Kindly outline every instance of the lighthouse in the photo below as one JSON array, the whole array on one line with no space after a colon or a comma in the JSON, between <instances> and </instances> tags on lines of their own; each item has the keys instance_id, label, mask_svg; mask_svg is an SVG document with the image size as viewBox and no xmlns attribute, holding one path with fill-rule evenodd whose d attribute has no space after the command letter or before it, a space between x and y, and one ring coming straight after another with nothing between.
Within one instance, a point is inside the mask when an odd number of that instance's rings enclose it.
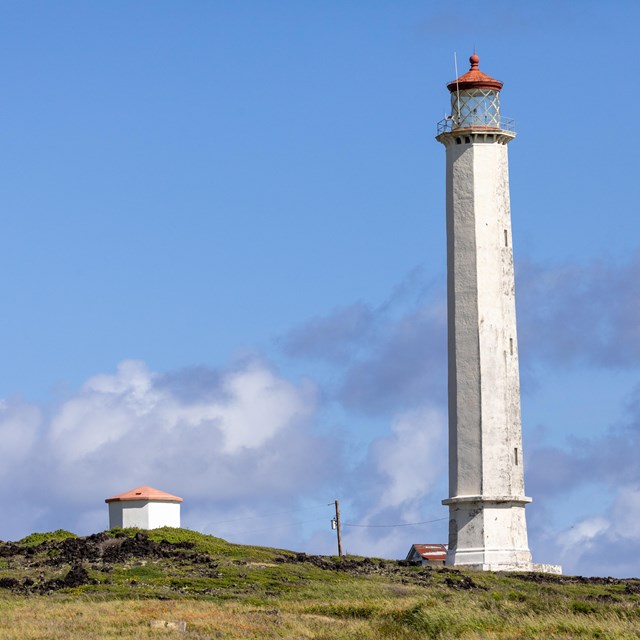
<instances>
[{"instance_id":1,"label":"lighthouse","mask_svg":"<svg viewBox=\"0 0 640 640\"><path fill-rule=\"evenodd\" d=\"M437 140L446 148L446 224L447 246L449 455L449 497L442 502L449 507L449 543L446 564L486 570L501 571L534 570L560 573L560 566L533 564L528 541L524 506L532 500L525 495L522 444L518 354L507 147L515 137L513 121L502 117L500 107L501 82L480 71L478 55L470 56L471 70L447 85L451 99L451 114L438 124Z\"/></svg>"}]
</instances>

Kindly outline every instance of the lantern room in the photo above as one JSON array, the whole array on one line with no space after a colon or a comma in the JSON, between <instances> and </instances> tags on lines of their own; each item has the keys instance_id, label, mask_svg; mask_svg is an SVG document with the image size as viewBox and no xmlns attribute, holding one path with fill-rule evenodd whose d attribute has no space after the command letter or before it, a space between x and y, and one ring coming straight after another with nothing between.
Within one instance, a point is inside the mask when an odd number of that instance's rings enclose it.
<instances>
[{"instance_id":1,"label":"lantern room","mask_svg":"<svg viewBox=\"0 0 640 640\"><path fill-rule=\"evenodd\" d=\"M479 70L479 56L474 53L469 59L471 66L469 71L447 85L451 95L451 115L439 124L439 133L462 128L485 128L513 130L513 121L501 118L500 109L500 93L503 83L491 77Z\"/></svg>"}]
</instances>

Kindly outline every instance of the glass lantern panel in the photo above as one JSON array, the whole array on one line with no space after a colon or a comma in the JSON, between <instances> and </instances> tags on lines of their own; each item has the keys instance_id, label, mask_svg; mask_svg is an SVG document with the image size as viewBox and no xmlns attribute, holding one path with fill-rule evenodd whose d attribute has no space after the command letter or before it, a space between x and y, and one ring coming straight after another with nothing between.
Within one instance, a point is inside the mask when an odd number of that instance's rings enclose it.
<instances>
[{"instance_id":1,"label":"glass lantern panel","mask_svg":"<svg viewBox=\"0 0 640 640\"><path fill-rule=\"evenodd\" d=\"M452 116L457 128L464 127L487 127L500 128L500 103L498 91L486 89L470 89L451 93Z\"/></svg>"}]
</instances>

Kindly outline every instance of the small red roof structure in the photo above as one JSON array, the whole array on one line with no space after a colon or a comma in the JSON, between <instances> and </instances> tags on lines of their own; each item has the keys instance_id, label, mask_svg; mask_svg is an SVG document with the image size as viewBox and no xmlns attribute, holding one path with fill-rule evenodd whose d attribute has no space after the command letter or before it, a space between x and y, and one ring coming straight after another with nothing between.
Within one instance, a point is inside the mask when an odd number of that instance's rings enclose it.
<instances>
[{"instance_id":1,"label":"small red roof structure","mask_svg":"<svg viewBox=\"0 0 640 640\"><path fill-rule=\"evenodd\" d=\"M491 77L479 70L479 56L474 53L469 59L471 67L469 71L447 85L450 92L453 93L459 90L476 89L490 89L498 91L502 88L503 83Z\"/></svg>"},{"instance_id":2,"label":"small red roof structure","mask_svg":"<svg viewBox=\"0 0 640 640\"><path fill-rule=\"evenodd\" d=\"M137 501L142 500L151 501L174 502L178 503L183 502L183 498L153 488L148 486L140 486L124 493L108 498L104 501L107 503L123 501Z\"/></svg>"},{"instance_id":3,"label":"small red roof structure","mask_svg":"<svg viewBox=\"0 0 640 640\"><path fill-rule=\"evenodd\" d=\"M406 560L411 561L417 561L421 559L424 561L431 563L444 563L447 553L447 547L443 544L413 544L406 557Z\"/></svg>"}]
</instances>

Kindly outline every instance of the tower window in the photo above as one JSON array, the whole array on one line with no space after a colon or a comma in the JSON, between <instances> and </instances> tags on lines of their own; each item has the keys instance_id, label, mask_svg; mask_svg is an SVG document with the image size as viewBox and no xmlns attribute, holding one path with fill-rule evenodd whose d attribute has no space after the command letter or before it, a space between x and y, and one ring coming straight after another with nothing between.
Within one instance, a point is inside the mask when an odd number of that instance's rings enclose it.
<instances>
[{"instance_id":1,"label":"tower window","mask_svg":"<svg viewBox=\"0 0 640 640\"><path fill-rule=\"evenodd\" d=\"M508 232L506 228L504 231L504 237L505 247L508 247Z\"/></svg>"},{"instance_id":2,"label":"tower window","mask_svg":"<svg viewBox=\"0 0 640 640\"><path fill-rule=\"evenodd\" d=\"M518 466L519 462L518 457L518 447L514 448L514 455L515 465Z\"/></svg>"},{"instance_id":3,"label":"tower window","mask_svg":"<svg viewBox=\"0 0 640 640\"><path fill-rule=\"evenodd\" d=\"M471 141L470 137L469 136L465 136L465 144L469 144Z\"/></svg>"},{"instance_id":4,"label":"tower window","mask_svg":"<svg viewBox=\"0 0 640 640\"><path fill-rule=\"evenodd\" d=\"M461 144L462 140L461 142L461 138L458 137L455 139L456 143L457 144Z\"/></svg>"},{"instance_id":5,"label":"tower window","mask_svg":"<svg viewBox=\"0 0 640 640\"><path fill-rule=\"evenodd\" d=\"M513 338L510 338L509 341L510 350L510 354L513 355Z\"/></svg>"}]
</instances>

